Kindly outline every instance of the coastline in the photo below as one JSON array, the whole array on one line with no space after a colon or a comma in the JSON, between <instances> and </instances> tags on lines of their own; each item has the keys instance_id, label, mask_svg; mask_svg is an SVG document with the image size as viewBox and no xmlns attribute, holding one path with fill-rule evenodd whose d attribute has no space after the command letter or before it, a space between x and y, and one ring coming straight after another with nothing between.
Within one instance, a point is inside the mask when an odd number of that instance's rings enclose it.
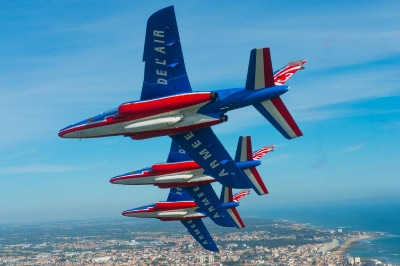
<instances>
[{"instance_id":1,"label":"coastline","mask_svg":"<svg viewBox=\"0 0 400 266\"><path fill-rule=\"evenodd\" d=\"M378 235L373 233L369 233L368 235L360 237L361 238L353 238L348 240L341 245L340 245L339 249L332 252L333 255L336 255L343 256L344 254L351 245L355 242L370 239L379 237L378 236Z\"/></svg>"}]
</instances>

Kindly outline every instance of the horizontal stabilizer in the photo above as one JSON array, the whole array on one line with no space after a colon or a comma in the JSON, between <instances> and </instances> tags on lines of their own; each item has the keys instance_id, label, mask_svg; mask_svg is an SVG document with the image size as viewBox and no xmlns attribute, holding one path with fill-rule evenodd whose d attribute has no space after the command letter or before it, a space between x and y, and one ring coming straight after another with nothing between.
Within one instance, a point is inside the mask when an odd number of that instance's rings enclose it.
<instances>
[{"instance_id":1,"label":"horizontal stabilizer","mask_svg":"<svg viewBox=\"0 0 400 266\"><path fill-rule=\"evenodd\" d=\"M253 106L287 139L292 139L303 135L296 123L287 109L280 97L279 96L272 99L264 101Z\"/></svg>"},{"instance_id":2,"label":"horizontal stabilizer","mask_svg":"<svg viewBox=\"0 0 400 266\"><path fill-rule=\"evenodd\" d=\"M227 187L223 186L221 193L220 200L222 203L233 202L237 202L239 201L244 197L249 194L251 190L243 190L233 195L232 190L232 188Z\"/></svg>"},{"instance_id":3,"label":"horizontal stabilizer","mask_svg":"<svg viewBox=\"0 0 400 266\"><path fill-rule=\"evenodd\" d=\"M274 79L275 85L282 85L286 83L288 79L292 77L298 70L300 70L304 69L304 64L308 61L306 60L299 60L291 62L290 62L280 69L274 72Z\"/></svg>"},{"instance_id":4,"label":"horizontal stabilizer","mask_svg":"<svg viewBox=\"0 0 400 266\"><path fill-rule=\"evenodd\" d=\"M271 145L273 146L266 146L254 152L253 152L252 156L253 160L260 160L263 156L272 151L274 151L275 146Z\"/></svg>"},{"instance_id":5,"label":"horizontal stabilizer","mask_svg":"<svg viewBox=\"0 0 400 266\"><path fill-rule=\"evenodd\" d=\"M196 240L201 246L207 250L212 251L219 252L219 250L214 241L201 219L194 219L192 220L182 220L181 223L186 227L188 231Z\"/></svg>"},{"instance_id":6,"label":"horizontal stabilizer","mask_svg":"<svg viewBox=\"0 0 400 266\"><path fill-rule=\"evenodd\" d=\"M251 169L247 169L243 170L243 171L247 177L255 192L259 195L264 195L269 193L259 173L256 168L249 168Z\"/></svg>"},{"instance_id":7,"label":"horizontal stabilizer","mask_svg":"<svg viewBox=\"0 0 400 266\"><path fill-rule=\"evenodd\" d=\"M237 193L233 196L233 201L237 202L239 201L247 195L250 194L251 190L243 190Z\"/></svg>"},{"instance_id":8,"label":"horizontal stabilizer","mask_svg":"<svg viewBox=\"0 0 400 266\"><path fill-rule=\"evenodd\" d=\"M234 222L236 227L240 229L245 228L245 226L236 208L230 208L232 209L227 209L228 212Z\"/></svg>"}]
</instances>

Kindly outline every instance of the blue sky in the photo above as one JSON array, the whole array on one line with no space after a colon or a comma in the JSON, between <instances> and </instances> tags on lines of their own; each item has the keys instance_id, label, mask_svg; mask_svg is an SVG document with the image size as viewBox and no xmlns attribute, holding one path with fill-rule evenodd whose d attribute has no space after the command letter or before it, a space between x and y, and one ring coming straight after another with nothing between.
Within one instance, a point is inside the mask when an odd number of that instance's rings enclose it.
<instances>
[{"instance_id":1,"label":"blue sky","mask_svg":"<svg viewBox=\"0 0 400 266\"><path fill-rule=\"evenodd\" d=\"M140 97L144 66L142 58L146 21L151 14L161 8L174 4L188 74L193 90L212 90L244 86L250 49L257 47L270 47L275 70L292 60L307 59L306 70L297 73L288 83L292 88L282 98L304 133L303 137L288 142L252 107L231 112L227 123L213 127L230 154L234 154L238 136L251 134L254 148L272 144L276 145L275 152L265 156L259 170L270 192L267 196L259 197L254 193L244 200L241 209L269 212L272 207L312 204L318 202L376 199L389 201L399 197L400 185L400 141L399 137L400 123L400 3L393 1L364 1L362 5L357 2L337 1L333 4L316 1L254 1L250 6L247 2L231 1L153 1L149 3L144 1L12 1L0 3L0 116L2 123L0 130L0 223L8 223L120 217L121 212L130 208L165 199L168 191L149 186L133 187L112 185L107 181L113 176L166 160L170 141L168 137L137 141L122 137L82 140L61 139L57 137L58 129Z\"/></svg>"}]
</instances>

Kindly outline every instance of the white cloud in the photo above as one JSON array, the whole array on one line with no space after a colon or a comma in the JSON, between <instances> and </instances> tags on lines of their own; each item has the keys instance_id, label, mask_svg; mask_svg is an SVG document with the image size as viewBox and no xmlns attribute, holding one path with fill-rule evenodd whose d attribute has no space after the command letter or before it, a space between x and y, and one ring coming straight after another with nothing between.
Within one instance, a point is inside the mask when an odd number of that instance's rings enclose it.
<instances>
[{"instance_id":1,"label":"white cloud","mask_svg":"<svg viewBox=\"0 0 400 266\"><path fill-rule=\"evenodd\" d=\"M367 144L365 142L354 146L352 146L348 147L342 150L335 152L326 154L329 156L330 155L335 155L342 154L346 153L353 152L362 148Z\"/></svg>"}]
</instances>

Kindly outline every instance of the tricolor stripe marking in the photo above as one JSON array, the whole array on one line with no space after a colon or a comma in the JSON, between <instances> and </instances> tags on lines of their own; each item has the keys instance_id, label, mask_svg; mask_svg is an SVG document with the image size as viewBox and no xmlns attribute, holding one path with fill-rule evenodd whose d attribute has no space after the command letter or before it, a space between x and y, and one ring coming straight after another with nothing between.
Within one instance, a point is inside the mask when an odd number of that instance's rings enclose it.
<instances>
[{"instance_id":1,"label":"tricolor stripe marking","mask_svg":"<svg viewBox=\"0 0 400 266\"><path fill-rule=\"evenodd\" d=\"M256 49L256 60L255 75L254 90L271 87L275 85L273 75L271 59L270 52L269 48L258 48L260 49Z\"/></svg>"},{"instance_id":2,"label":"tricolor stripe marking","mask_svg":"<svg viewBox=\"0 0 400 266\"><path fill-rule=\"evenodd\" d=\"M245 196L249 194L251 190L243 190L239 192L233 196L233 201L237 202L239 201Z\"/></svg>"},{"instance_id":3,"label":"tricolor stripe marking","mask_svg":"<svg viewBox=\"0 0 400 266\"><path fill-rule=\"evenodd\" d=\"M241 218L236 209L237 208L230 208L232 209L227 209L227 211L231 217L234 222L236 226L236 227L240 229L245 227L245 226Z\"/></svg>"},{"instance_id":4,"label":"tricolor stripe marking","mask_svg":"<svg viewBox=\"0 0 400 266\"><path fill-rule=\"evenodd\" d=\"M252 151L251 138L248 136L244 136L242 137L241 138L241 148L240 161L248 161L252 160Z\"/></svg>"},{"instance_id":5,"label":"tricolor stripe marking","mask_svg":"<svg viewBox=\"0 0 400 266\"><path fill-rule=\"evenodd\" d=\"M268 194L268 191L265 185L258 172L255 168L250 168L252 169L247 169L243 170L243 171L249 179L250 183L251 182L254 189L255 191L256 189L257 194L262 195Z\"/></svg>"},{"instance_id":6,"label":"tricolor stripe marking","mask_svg":"<svg viewBox=\"0 0 400 266\"><path fill-rule=\"evenodd\" d=\"M223 199L221 199L223 203L227 202L231 202L233 201L232 188L226 187L224 186L222 190L223 196L221 198Z\"/></svg>"},{"instance_id":7,"label":"tricolor stripe marking","mask_svg":"<svg viewBox=\"0 0 400 266\"><path fill-rule=\"evenodd\" d=\"M274 97L276 98L262 102L261 103L261 104L270 115L275 122L287 133L290 138L295 138L303 135L299 128L284 104L280 98L281 97Z\"/></svg>"},{"instance_id":8,"label":"tricolor stripe marking","mask_svg":"<svg viewBox=\"0 0 400 266\"><path fill-rule=\"evenodd\" d=\"M264 147L256 151L252 154L252 159L255 160L259 160L266 154L271 151L273 151L273 150L275 146L268 146Z\"/></svg>"}]
</instances>

